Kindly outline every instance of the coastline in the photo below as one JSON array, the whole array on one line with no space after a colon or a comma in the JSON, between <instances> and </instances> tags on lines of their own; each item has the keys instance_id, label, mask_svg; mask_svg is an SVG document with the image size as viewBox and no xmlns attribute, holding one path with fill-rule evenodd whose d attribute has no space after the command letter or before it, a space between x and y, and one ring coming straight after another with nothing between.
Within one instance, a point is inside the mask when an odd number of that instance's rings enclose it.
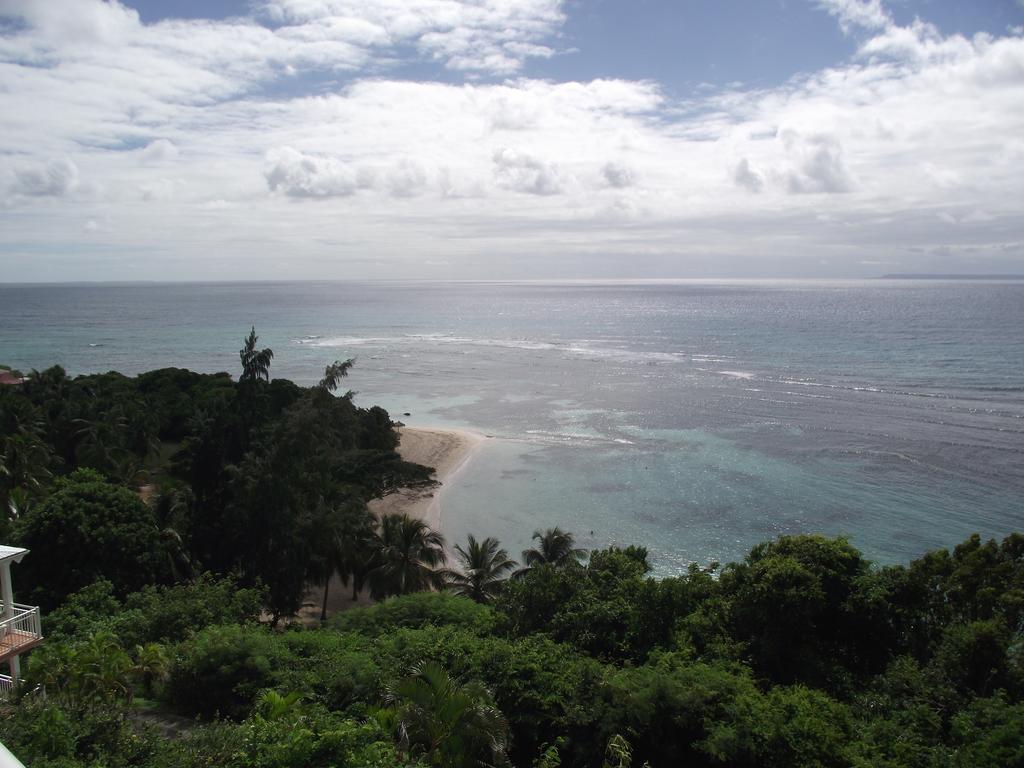
<instances>
[{"instance_id":1,"label":"coastline","mask_svg":"<svg viewBox=\"0 0 1024 768\"><path fill-rule=\"evenodd\" d=\"M447 486L469 463L487 438L483 434L464 429L404 426L399 428L400 442L397 450L404 460L433 467L435 471L433 476L442 486L424 490L401 490L370 502L368 508L378 517L385 514L403 513L423 520L435 531L442 532L442 495ZM342 584L336 573L328 584L327 613L331 615L352 607L372 604L367 591L362 592L352 601L351 588ZM298 616L301 622L310 626L318 625L323 599L323 585L314 585L309 588Z\"/></svg>"},{"instance_id":2,"label":"coastline","mask_svg":"<svg viewBox=\"0 0 1024 768\"><path fill-rule=\"evenodd\" d=\"M443 532L442 509L442 497L446 484L450 483L468 464L486 439L483 434L464 429L404 426L399 428L400 442L397 450L404 460L435 468L434 479L441 483L440 487L421 491L404 489L370 502L368 506L375 515L402 513L424 520L434 531Z\"/></svg>"}]
</instances>

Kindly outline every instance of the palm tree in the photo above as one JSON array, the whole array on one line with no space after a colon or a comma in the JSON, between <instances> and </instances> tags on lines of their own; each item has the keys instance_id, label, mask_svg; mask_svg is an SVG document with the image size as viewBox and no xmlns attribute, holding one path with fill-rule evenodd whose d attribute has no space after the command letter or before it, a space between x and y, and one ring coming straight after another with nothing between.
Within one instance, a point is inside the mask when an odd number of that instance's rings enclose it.
<instances>
[{"instance_id":1,"label":"palm tree","mask_svg":"<svg viewBox=\"0 0 1024 768\"><path fill-rule=\"evenodd\" d=\"M155 642L150 642L143 645L137 645L135 649L135 659L131 670L141 681L144 694L148 697L152 695L154 682L165 680L169 675L170 662L165 646Z\"/></svg>"},{"instance_id":2,"label":"palm tree","mask_svg":"<svg viewBox=\"0 0 1024 768\"><path fill-rule=\"evenodd\" d=\"M25 516L33 506L34 500L32 495L23 487L17 487L10 490L7 495L6 508L6 512L11 521ZM0 514L0 519L2 519L2 514Z\"/></svg>"},{"instance_id":3,"label":"palm tree","mask_svg":"<svg viewBox=\"0 0 1024 768\"><path fill-rule=\"evenodd\" d=\"M632 762L632 747L628 741L620 734L614 734L606 745L605 758L603 764L603 768L631 768Z\"/></svg>"},{"instance_id":4,"label":"palm tree","mask_svg":"<svg viewBox=\"0 0 1024 768\"><path fill-rule=\"evenodd\" d=\"M444 573L440 568L444 563L446 558L443 550L444 540L442 535L430 529L424 521L410 517L405 514L391 514L381 517L379 529L374 538L377 564L368 574L372 595L375 599L443 587Z\"/></svg>"},{"instance_id":5,"label":"palm tree","mask_svg":"<svg viewBox=\"0 0 1024 768\"><path fill-rule=\"evenodd\" d=\"M563 567L577 565L587 556L586 549L574 548L575 541L572 534L555 527L545 530L543 534L537 529L533 534L532 539L538 541L537 547L524 550L522 554L524 565L515 575L520 576L526 573L531 569L543 565L551 565L555 567Z\"/></svg>"},{"instance_id":6,"label":"palm tree","mask_svg":"<svg viewBox=\"0 0 1024 768\"><path fill-rule=\"evenodd\" d=\"M160 530L160 541L163 546L170 572L175 582L190 580L194 575L194 568L191 557L179 532L174 527L166 527Z\"/></svg>"},{"instance_id":7,"label":"palm tree","mask_svg":"<svg viewBox=\"0 0 1024 768\"><path fill-rule=\"evenodd\" d=\"M245 341L243 347L239 352L243 372L239 380L240 382L257 381L269 381L269 372L271 361L273 357L273 352L269 347L262 350L255 349L258 339L253 325L250 334Z\"/></svg>"},{"instance_id":8,"label":"palm tree","mask_svg":"<svg viewBox=\"0 0 1024 768\"><path fill-rule=\"evenodd\" d=\"M506 550L501 548L497 539L489 537L479 543L471 533L468 537L468 546L465 550L459 545L455 545L455 551L462 567L462 572L450 571L446 574L449 587L454 593L470 598L479 603L489 603L499 592L509 571L515 568L516 562L510 559Z\"/></svg>"},{"instance_id":9,"label":"palm tree","mask_svg":"<svg viewBox=\"0 0 1024 768\"><path fill-rule=\"evenodd\" d=\"M317 385L320 389L333 393L340 385L341 379L347 376L349 370L355 363L355 359L349 359L342 362L336 361L326 367L324 376Z\"/></svg>"},{"instance_id":10,"label":"palm tree","mask_svg":"<svg viewBox=\"0 0 1024 768\"><path fill-rule=\"evenodd\" d=\"M368 540L372 537L371 516L363 502L351 499L342 504L328 504L322 497L318 502L311 523L310 533L313 544L313 556L308 567L310 581L324 586L321 615L321 622L326 622L330 580L338 574L343 585L347 585L356 568L354 564L355 552L367 548ZM359 589L363 585L360 578Z\"/></svg>"},{"instance_id":11,"label":"palm tree","mask_svg":"<svg viewBox=\"0 0 1024 768\"><path fill-rule=\"evenodd\" d=\"M311 529L313 553L307 565L307 577L311 582L324 585L320 621L326 623L330 581L339 570L340 562L340 540L335 517L321 500Z\"/></svg>"},{"instance_id":12,"label":"palm tree","mask_svg":"<svg viewBox=\"0 0 1024 768\"><path fill-rule=\"evenodd\" d=\"M98 414L95 419L77 418L72 421L75 428L75 457L79 464L93 468L103 472L109 472L130 453L125 447L128 422L122 414Z\"/></svg>"},{"instance_id":13,"label":"palm tree","mask_svg":"<svg viewBox=\"0 0 1024 768\"><path fill-rule=\"evenodd\" d=\"M52 476L49 467L54 462L54 458L47 444L33 434L20 432L8 436L0 446L0 519L16 518L27 510L34 496L42 495L45 489L45 484Z\"/></svg>"},{"instance_id":14,"label":"palm tree","mask_svg":"<svg viewBox=\"0 0 1024 768\"><path fill-rule=\"evenodd\" d=\"M346 585L351 578L352 592L351 601L356 601L375 568L379 565L378 550L379 542L371 524L365 533L353 535L347 540L345 553L344 568L342 572L342 583Z\"/></svg>"},{"instance_id":15,"label":"palm tree","mask_svg":"<svg viewBox=\"0 0 1024 768\"><path fill-rule=\"evenodd\" d=\"M39 490L52 476L49 467L54 459L48 445L32 433L20 432L9 436L4 440L3 449L0 453L0 477L4 478L13 488L21 487L31 491Z\"/></svg>"},{"instance_id":16,"label":"palm tree","mask_svg":"<svg viewBox=\"0 0 1024 768\"><path fill-rule=\"evenodd\" d=\"M489 692L477 683L462 684L450 677L444 668L433 662L427 662L414 669L411 675L386 690L384 699L396 717L399 742L404 751L426 755L430 764L456 768L508 765L507 754L508 725L501 712L493 705Z\"/></svg>"},{"instance_id":17,"label":"palm tree","mask_svg":"<svg viewBox=\"0 0 1024 768\"><path fill-rule=\"evenodd\" d=\"M194 566L189 549L180 531L189 529L195 517L196 500L191 488L186 485L165 485L146 498L154 514L170 572L175 582L191 579L194 575Z\"/></svg>"},{"instance_id":18,"label":"palm tree","mask_svg":"<svg viewBox=\"0 0 1024 768\"><path fill-rule=\"evenodd\" d=\"M97 704L117 699L123 699L130 702L132 695L130 676L132 669L132 661L122 648L117 638L112 632L101 630L92 635L85 644L74 653L72 677L74 681L73 687L83 699L90 699Z\"/></svg>"},{"instance_id":19,"label":"palm tree","mask_svg":"<svg viewBox=\"0 0 1024 768\"><path fill-rule=\"evenodd\" d=\"M274 690L266 690L258 698L260 713L266 722L284 719L293 720L302 713L302 694L297 691L284 695Z\"/></svg>"}]
</instances>

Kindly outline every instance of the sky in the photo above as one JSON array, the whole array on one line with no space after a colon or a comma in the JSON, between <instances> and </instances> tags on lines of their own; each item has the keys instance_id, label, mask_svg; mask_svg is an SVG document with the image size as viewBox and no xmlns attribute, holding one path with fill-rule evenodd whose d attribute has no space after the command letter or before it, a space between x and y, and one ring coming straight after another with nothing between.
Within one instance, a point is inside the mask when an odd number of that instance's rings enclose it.
<instances>
[{"instance_id":1,"label":"sky","mask_svg":"<svg viewBox=\"0 0 1024 768\"><path fill-rule=\"evenodd\" d=\"M1024 273L1024 0L274 0L0 0L0 282L183 280L871 277L889 273Z\"/></svg>"}]
</instances>

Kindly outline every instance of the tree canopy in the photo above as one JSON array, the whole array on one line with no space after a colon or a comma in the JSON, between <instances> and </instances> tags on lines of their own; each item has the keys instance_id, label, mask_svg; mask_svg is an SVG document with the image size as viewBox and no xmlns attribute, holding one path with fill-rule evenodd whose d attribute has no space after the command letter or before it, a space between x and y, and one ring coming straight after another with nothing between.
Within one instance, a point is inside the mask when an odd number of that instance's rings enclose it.
<instances>
[{"instance_id":1,"label":"tree canopy","mask_svg":"<svg viewBox=\"0 0 1024 768\"><path fill-rule=\"evenodd\" d=\"M738 563L694 565L671 577L655 578L643 544L585 551L559 526L537 532L519 570L497 539L469 536L447 568L443 537L419 519L370 513L367 503L399 487L430 487L430 469L402 461L392 420L382 408L358 408L349 394L336 394L353 361L332 363L317 387L269 378L270 350L259 350L254 328L242 348L240 380L167 368L130 378L115 373L70 377L59 367L29 374L23 385L0 388L0 486L9 540L32 550L18 568L18 587L44 606L45 642L26 656L20 704L0 708L0 739L27 764L44 768L227 766L231 768L436 766L600 766L965 768L1024 765L1024 535L984 542L979 535L901 565L875 566L849 540L815 535L785 536L757 545ZM305 626L291 620L310 584L323 584L335 574L357 592L368 584L375 602ZM173 720L181 738L166 739L143 722Z\"/></svg>"},{"instance_id":2,"label":"tree canopy","mask_svg":"<svg viewBox=\"0 0 1024 768\"><path fill-rule=\"evenodd\" d=\"M19 584L28 587L34 599L47 608L57 605L68 595L100 579L107 579L121 595L154 583L159 583L168 577L160 534L152 510L131 490L110 482L93 470L80 469L55 483L53 494L18 522L17 543L32 551L19 568Z\"/></svg>"}]
</instances>

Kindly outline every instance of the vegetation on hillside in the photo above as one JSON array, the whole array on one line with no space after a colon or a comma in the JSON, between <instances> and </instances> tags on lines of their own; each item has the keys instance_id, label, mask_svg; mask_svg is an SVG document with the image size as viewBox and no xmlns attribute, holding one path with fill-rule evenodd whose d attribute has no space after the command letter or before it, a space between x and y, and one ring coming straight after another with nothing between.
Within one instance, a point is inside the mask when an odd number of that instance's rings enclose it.
<instances>
[{"instance_id":1,"label":"vegetation on hillside","mask_svg":"<svg viewBox=\"0 0 1024 768\"><path fill-rule=\"evenodd\" d=\"M398 486L429 483L429 470L400 460L390 419L381 409L361 409L337 390L352 363L334 363L317 387L303 388L268 376L272 357L252 332L241 352L241 378L167 369L129 378L113 374L69 378L59 368L29 375L23 385L0 387L0 499L5 507L3 540L33 549L16 571L20 600L42 603L47 641L26 658L20 701L0 707L0 740L32 768L94 766L274 768L413 766L831 766L933 768L1024 765L1024 535L984 543L978 536L900 566L874 567L849 541L808 534L758 544L741 562L698 566L672 578L654 578L643 546L582 552L566 530L541 530L517 564L494 538L469 538L446 564L441 537L416 520L371 517L365 503ZM365 585L379 602L340 613L314 628L279 621L294 613L308 584L323 584L335 572L357 590Z\"/></svg>"}]
</instances>

